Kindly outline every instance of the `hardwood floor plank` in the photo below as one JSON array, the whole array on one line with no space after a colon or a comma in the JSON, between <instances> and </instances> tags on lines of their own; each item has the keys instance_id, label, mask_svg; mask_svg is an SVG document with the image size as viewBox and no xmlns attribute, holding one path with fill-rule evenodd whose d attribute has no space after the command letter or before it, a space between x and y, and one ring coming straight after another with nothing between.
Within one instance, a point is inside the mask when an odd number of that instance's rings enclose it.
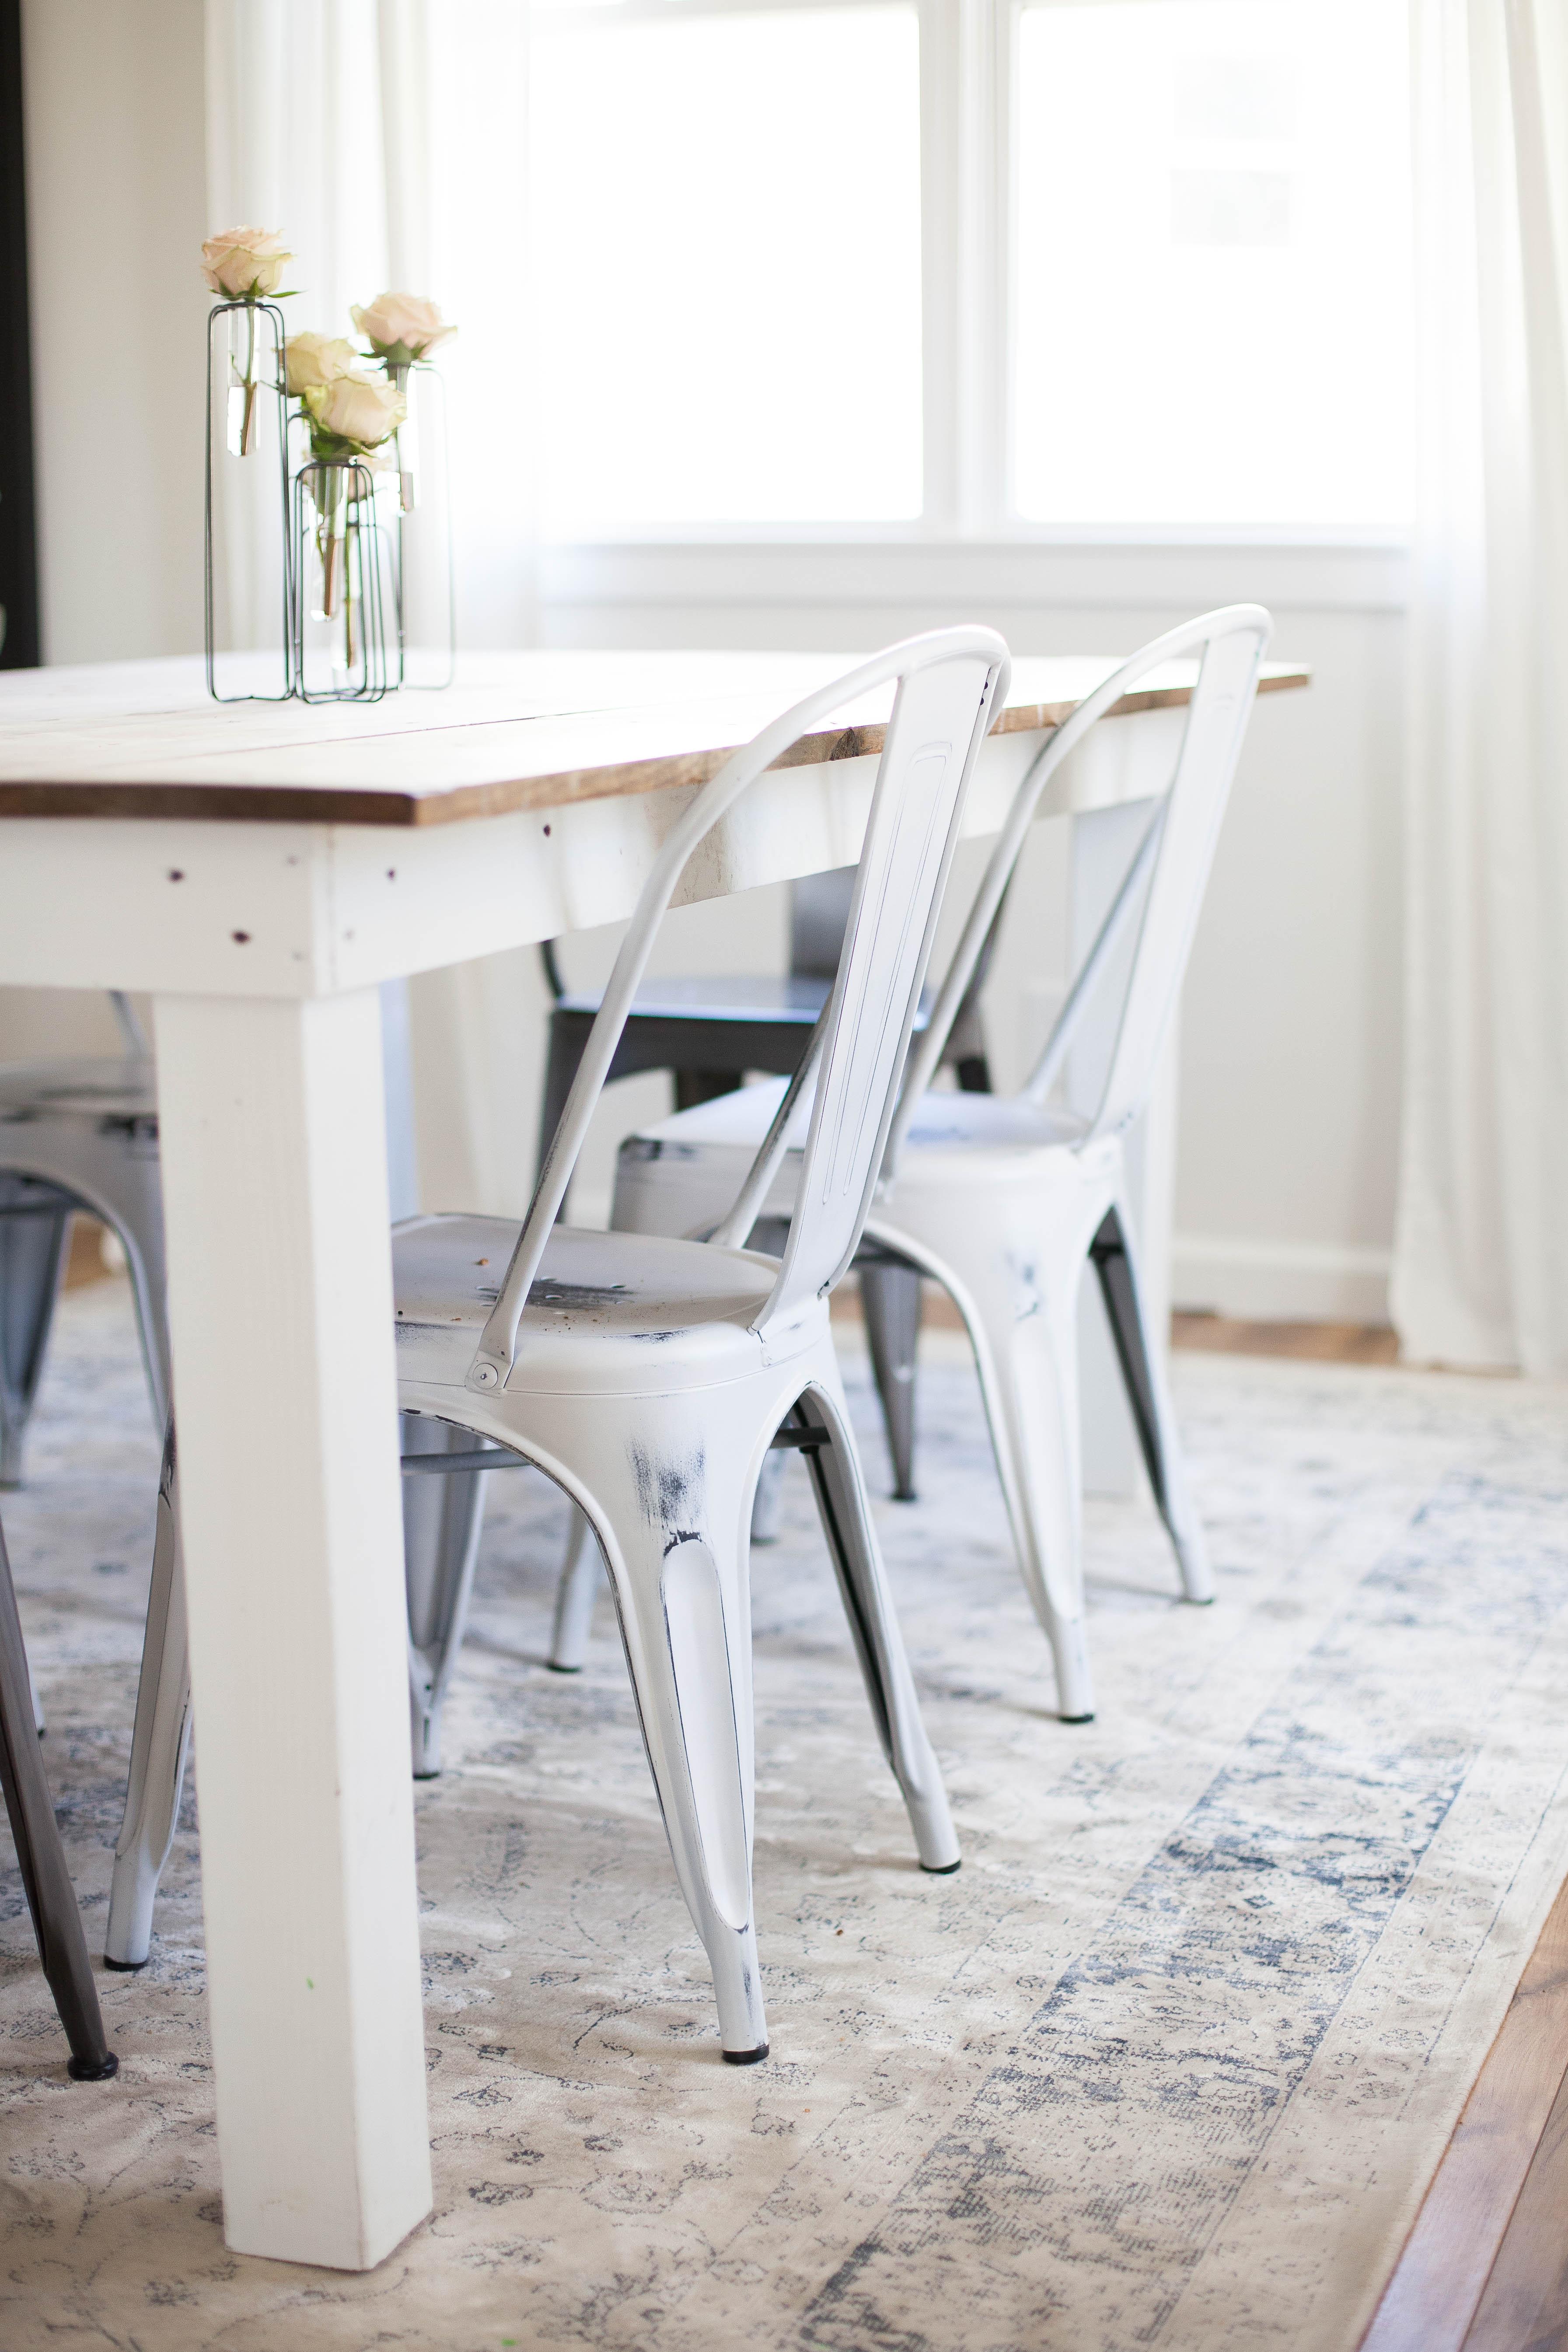
<instances>
[{"instance_id":1,"label":"hardwood floor plank","mask_svg":"<svg viewBox=\"0 0 1568 2352\"><path fill-rule=\"evenodd\" d=\"M1464 2352L1560 2352L1568 2343L1568 2081L1560 2089L1491 2268L1464 2346Z\"/></svg>"},{"instance_id":2,"label":"hardwood floor plank","mask_svg":"<svg viewBox=\"0 0 1568 2352\"><path fill-rule=\"evenodd\" d=\"M1539 2147L1559 2105L1564 2107L1564 2141L1568 2137L1568 1890L1559 1893L1362 2347L1362 2352L1479 2352L1468 2336ZM1521 2352L1526 2338L1501 2336L1489 2342L1488 2352ZM1561 2216L1568 2156L1565 2144L1561 2168L1552 2175ZM1560 2249L1568 2241L1559 2220L1551 2235Z\"/></svg>"}]
</instances>

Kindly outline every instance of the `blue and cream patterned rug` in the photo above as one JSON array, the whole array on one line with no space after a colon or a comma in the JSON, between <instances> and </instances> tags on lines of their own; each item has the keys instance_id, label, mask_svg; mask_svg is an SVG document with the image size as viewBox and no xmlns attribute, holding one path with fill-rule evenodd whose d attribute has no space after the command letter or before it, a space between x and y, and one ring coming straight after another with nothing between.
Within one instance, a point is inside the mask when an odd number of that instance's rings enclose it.
<instances>
[{"instance_id":1,"label":"blue and cream patterned rug","mask_svg":"<svg viewBox=\"0 0 1568 2352\"><path fill-rule=\"evenodd\" d=\"M562 1507L529 1475L496 1482L476 1616L449 1718L450 1770L417 1796L437 2212L378 2272L361 2279L231 2257L225 2249L209 2095L195 1809L175 1846L149 1971L102 1984L121 2076L102 2088L68 2084L7 1843L0 1843L0 2342L8 2351L276 2352L278 2347L623 2347L630 2352L1352 2352L1568 1860L1568 1391L1331 1366L1180 1358L1178 1391L1219 1571L1215 1610L1179 1607L1159 1530L1143 1505L1091 1505L1089 1546L1100 1715L1081 1730L1054 1720L1043 1648L1014 1574L968 1368L940 1334L922 1378L922 1504L881 1508L885 1544L966 1851L956 1879L922 1878L871 1731L799 1465L790 1467L784 1540L757 1556L758 1905L774 2057L754 2072L719 2063L703 1960L673 1884L606 1604L580 1678L542 1670ZM94 1943L100 1940L128 1741L155 1462L121 1285L104 1284L64 1302L26 1492L5 1498L5 1520L50 1732L46 1748Z\"/></svg>"}]
</instances>

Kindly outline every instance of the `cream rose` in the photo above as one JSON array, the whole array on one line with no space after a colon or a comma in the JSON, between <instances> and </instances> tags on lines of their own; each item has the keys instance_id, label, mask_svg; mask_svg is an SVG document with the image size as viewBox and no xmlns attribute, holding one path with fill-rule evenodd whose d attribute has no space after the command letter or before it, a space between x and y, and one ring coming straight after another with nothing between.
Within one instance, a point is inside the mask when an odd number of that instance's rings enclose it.
<instances>
[{"instance_id":1,"label":"cream rose","mask_svg":"<svg viewBox=\"0 0 1568 2352\"><path fill-rule=\"evenodd\" d=\"M353 372L358 355L347 339L331 339L314 332L304 332L288 339L284 344L288 394L298 398L312 386L325 386Z\"/></svg>"},{"instance_id":2,"label":"cream rose","mask_svg":"<svg viewBox=\"0 0 1568 2352\"><path fill-rule=\"evenodd\" d=\"M374 447L387 438L406 419L406 401L392 382L349 372L323 383L308 386L303 393L303 402L313 422L325 435L362 449Z\"/></svg>"},{"instance_id":3,"label":"cream rose","mask_svg":"<svg viewBox=\"0 0 1568 2352\"><path fill-rule=\"evenodd\" d=\"M397 292L385 292L367 307L353 306L350 313L357 329L368 340L376 356L395 363L416 362L426 356L458 332L457 327L444 323L438 305L427 299Z\"/></svg>"},{"instance_id":4,"label":"cream rose","mask_svg":"<svg viewBox=\"0 0 1568 2352\"><path fill-rule=\"evenodd\" d=\"M280 233L241 226L205 241L202 250L205 281L214 292L233 299L268 296L278 289L286 264L294 257L283 246Z\"/></svg>"}]
</instances>

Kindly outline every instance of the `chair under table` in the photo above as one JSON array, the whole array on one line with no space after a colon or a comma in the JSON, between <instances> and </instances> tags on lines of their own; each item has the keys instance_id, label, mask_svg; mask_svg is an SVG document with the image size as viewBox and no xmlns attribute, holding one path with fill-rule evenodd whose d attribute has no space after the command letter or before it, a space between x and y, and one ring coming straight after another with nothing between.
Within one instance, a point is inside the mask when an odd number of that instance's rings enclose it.
<instances>
[{"instance_id":1,"label":"chair under table","mask_svg":"<svg viewBox=\"0 0 1568 2352\"><path fill-rule=\"evenodd\" d=\"M768 2050L752 1902L753 1768L748 1554L752 1502L764 1459L782 1444L806 1455L879 1738L904 1796L921 1866L948 1873L960 1860L941 1774L924 1730L878 1545L828 1328L828 1294L853 1260L889 1129L973 762L1008 677L1005 647L991 630L963 627L905 642L796 706L727 761L677 823L656 858L603 999L525 1221L456 1216L416 1217L394 1230L399 1410L540 1466L574 1499L608 1564L647 1748L678 1876L712 1967L724 2058L751 2063ZM818 1073L797 1211L782 1262L741 1246L776 1171L784 1127L765 1138L729 1213L710 1242L576 1231L556 1219L660 919L692 852L751 783L818 719L896 681L843 954L807 1064ZM459 1449L446 1466L464 1473L475 1456Z\"/></svg>"}]
</instances>

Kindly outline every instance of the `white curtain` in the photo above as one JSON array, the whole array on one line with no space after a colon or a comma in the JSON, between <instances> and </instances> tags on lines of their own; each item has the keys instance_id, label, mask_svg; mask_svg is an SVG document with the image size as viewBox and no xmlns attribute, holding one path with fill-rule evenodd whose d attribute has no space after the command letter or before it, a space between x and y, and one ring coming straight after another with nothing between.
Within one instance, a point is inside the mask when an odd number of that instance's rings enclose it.
<instances>
[{"instance_id":1,"label":"white curtain","mask_svg":"<svg viewBox=\"0 0 1568 2352\"><path fill-rule=\"evenodd\" d=\"M1421 492L1413 583L1407 824L1407 1008L1402 1170L1392 1307L1407 1354L1416 1360L1568 1373L1568 14L1562 0L1414 0Z\"/></svg>"},{"instance_id":2,"label":"white curtain","mask_svg":"<svg viewBox=\"0 0 1568 2352\"><path fill-rule=\"evenodd\" d=\"M296 257L286 281L301 291L284 306L289 330L353 335L348 308L389 288L434 297L460 331L438 360L449 391L458 646L470 650L531 643L535 614L524 299L526 0L206 0L207 178L210 228L245 223L281 230ZM542 994L531 950L419 976L410 989L421 1183L426 1206L507 1213L525 1207L533 1167ZM272 609L254 610L248 584L259 576L239 517L233 535L225 641L240 646L267 643Z\"/></svg>"}]
</instances>

